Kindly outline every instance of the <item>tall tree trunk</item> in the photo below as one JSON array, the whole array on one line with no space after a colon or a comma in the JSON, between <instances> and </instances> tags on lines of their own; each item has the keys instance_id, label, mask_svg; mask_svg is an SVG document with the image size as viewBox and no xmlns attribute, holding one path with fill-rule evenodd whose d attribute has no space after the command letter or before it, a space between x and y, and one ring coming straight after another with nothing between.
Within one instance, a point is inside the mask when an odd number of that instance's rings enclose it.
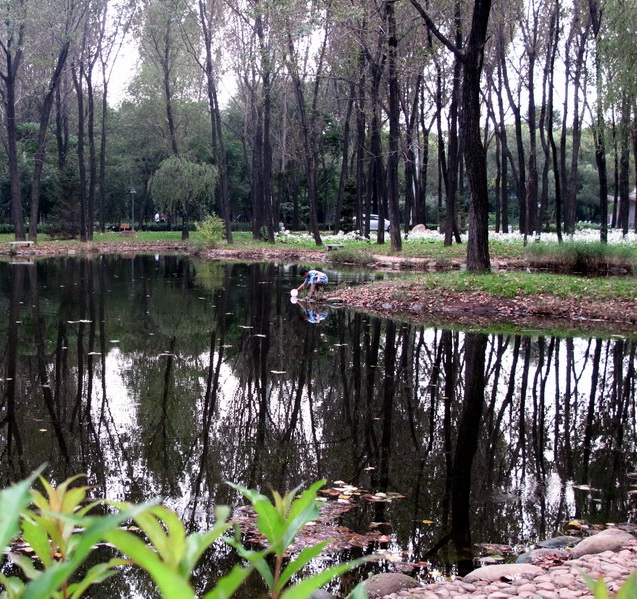
<instances>
[{"instance_id":1,"label":"tall tree trunk","mask_svg":"<svg viewBox=\"0 0 637 599\"><path fill-rule=\"evenodd\" d=\"M623 92L621 102L621 119L619 127L619 179L618 183L619 191L619 213L618 226L621 226L624 237L629 232L629 200L630 190L629 186L630 172L630 107L626 92Z\"/></svg>"},{"instance_id":2,"label":"tall tree trunk","mask_svg":"<svg viewBox=\"0 0 637 599\"><path fill-rule=\"evenodd\" d=\"M484 45L486 41L487 28L491 7L491 0L475 0L468 42L464 53L462 94L463 102L464 138L464 153L471 196L469 208L469 225L467 251L467 271L472 272L480 272L489 271L491 267L490 262L488 238L488 191L486 153L481 136L480 113L480 82L483 60Z\"/></svg>"},{"instance_id":3,"label":"tall tree trunk","mask_svg":"<svg viewBox=\"0 0 637 599\"><path fill-rule=\"evenodd\" d=\"M17 33L8 36L6 43L1 46L5 69L0 71L0 77L4 85L5 123L7 134L7 155L10 183L11 209L11 220L14 227L15 239L20 240L25 240L25 227L22 203L22 192L19 167L17 139L16 89L18 74L23 58L23 46L26 23L22 22L17 25ZM16 24L6 21L5 26L8 31ZM23 2L18 2L19 6L23 6Z\"/></svg>"},{"instance_id":4,"label":"tall tree trunk","mask_svg":"<svg viewBox=\"0 0 637 599\"><path fill-rule=\"evenodd\" d=\"M86 218L87 214L86 205L86 197L87 183L85 153L85 122L84 95L82 82L83 78L83 73L81 67L77 65L73 65L71 70L77 99L78 121L77 146L79 178L80 214L80 233L81 241L87 241L87 227ZM130 224L134 227L134 222Z\"/></svg>"},{"instance_id":5,"label":"tall tree trunk","mask_svg":"<svg viewBox=\"0 0 637 599\"><path fill-rule=\"evenodd\" d=\"M37 148L34 157L34 165L32 181L29 232L29 238L34 241L37 241L37 226L39 218L39 205L41 186L41 177L46 156L46 150L48 135L48 126L56 89L59 84L69 51L70 43L68 39L59 50L55 68L48 85L47 92L45 95L40 114Z\"/></svg>"},{"instance_id":6,"label":"tall tree trunk","mask_svg":"<svg viewBox=\"0 0 637 599\"><path fill-rule=\"evenodd\" d=\"M308 118L304 88L304 83L301 78L296 60L296 54L290 29L288 28L287 36L290 65L289 71L293 82L299 113L302 140L304 152L309 213L309 229L312 234L317 245L322 245L318 222L318 199L317 176L317 162L314 125L314 119ZM326 46L324 41L321 54Z\"/></svg>"},{"instance_id":7,"label":"tall tree trunk","mask_svg":"<svg viewBox=\"0 0 637 599\"><path fill-rule=\"evenodd\" d=\"M385 3L385 12L388 29L388 58L389 108L388 112L389 122L389 151L387 173L388 184L387 193L388 214L389 220L392 225L390 231L391 247L394 252L401 251L402 247L400 224L398 178L398 169L400 154L399 146L400 136L400 107L397 68L397 58L398 42L396 30L396 22L394 10L394 0L390 0Z\"/></svg>"},{"instance_id":8,"label":"tall tree trunk","mask_svg":"<svg viewBox=\"0 0 637 599\"><path fill-rule=\"evenodd\" d=\"M586 25L580 34L578 50L576 55L575 72L573 80L573 110L572 133L572 146L570 172L567 181L565 199L565 229L567 233L573 234L575 230L576 215L577 193L579 178L579 152L581 143L583 114L580 113L580 93L586 65L584 59L587 46L586 42L590 26Z\"/></svg>"},{"instance_id":9,"label":"tall tree trunk","mask_svg":"<svg viewBox=\"0 0 637 599\"><path fill-rule=\"evenodd\" d=\"M608 240L608 180L606 162L605 137L605 126L604 109L601 91L604 85L604 80L600 50L600 38L601 22L603 13L598 0L589 0L589 10L592 28L595 41L595 58L596 92L595 122L593 126L593 133L595 145L595 153L599 184L600 230L600 241L605 244Z\"/></svg>"},{"instance_id":10,"label":"tall tree trunk","mask_svg":"<svg viewBox=\"0 0 637 599\"><path fill-rule=\"evenodd\" d=\"M199 0L199 21L205 48L205 55L203 66L206 82L210 120L211 142L212 150L219 175L219 180L217 190L218 203L222 218L224 222L225 236L227 243L233 243L228 176L228 168L223 129L221 119L221 113L218 101L217 88L214 75L213 38L213 29L214 25L213 16L215 2L208 3L204 0Z\"/></svg>"},{"instance_id":11,"label":"tall tree trunk","mask_svg":"<svg viewBox=\"0 0 637 599\"><path fill-rule=\"evenodd\" d=\"M349 179L349 149L351 133L351 127L350 122L355 100L356 84L352 81L349 87L349 93L347 101L346 113L342 124L343 132L341 139L341 169L340 169L334 225L334 233L338 233L341 228L341 224L345 193L345 188L346 184Z\"/></svg>"},{"instance_id":12,"label":"tall tree trunk","mask_svg":"<svg viewBox=\"0 0 637 599\"><path fill-rule=\"evenodd\" d=\"M90 64L86 74L88 107L87 122L89 161L88 187L86 211L86 237L88 241L92 241L95 218L95 201L97 181L97 162L95 132L95 92L92 79L93 68L94 64Z\"/></svg>"}]
</instances>

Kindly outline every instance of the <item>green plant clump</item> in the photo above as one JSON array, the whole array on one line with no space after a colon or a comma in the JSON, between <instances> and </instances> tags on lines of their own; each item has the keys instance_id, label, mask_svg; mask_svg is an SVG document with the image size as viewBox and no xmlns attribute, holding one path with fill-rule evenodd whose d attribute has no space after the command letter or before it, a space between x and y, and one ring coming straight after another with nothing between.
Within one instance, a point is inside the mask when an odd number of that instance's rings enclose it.
<instances>
[{"instance_id":1,"label":"green plant clump","mask_svg":"<svg viewBox=\"0 0 637 599\"><path fill-rule=\"evenodd\" d=\"M244 563L236 565L201 597L205 599L227 599L233 596L254 568L261 574L272 599L305 599L333 578L357 565L361 560L340 564L303 579L300 571L324 549L326 542L304 549L295 557L288 557L296 535L309 522L318 517L317 494L325 481L319 481L300 495L298 488L283 496L274 493L274 502L253 490L233 485L250 500L257 515L257 526L270 545L261 551L250 551L242 545L237 525L233 537L226 535L234 527L229 520L230 508L223 506L217 508L215 526L207 532L187 534L184 525L175 512L163 506L152 503L138 505L87 500L88 486L72 486L78 476L68 479L56 487L39 477L44 493L31 487L38 474L0 492L0 547L11 547L7 554L12 563L22 570L22 577L0 574L0 599L79 599L92 586L118 573L118 567L124 565L139 567L149 574L164 599L199 599L190 579L202 555L214 542L225 542L236 548ZM100 542L108 542L118 554L85 569L84 565ZM16 549L18 539L29 545L36 560ZM352 599L363 599L367 596L361 583L352 593ZM133 519L139 530L122 526ZM104 507L116 511L104 515Z\"/></svg>"},{"instance_id":2,"label":"green plant clump","mask_svg":"<svg viewBox=\"0 0 637 599\"><path fill-rule=\"evenodd\" d=\"M333 264L345 264L363 267L369 266L374 263L374 258L368 251L345 247L328 253L327 258L328 261Z\"/></svg>"},{"instance_id":3,"label":"green plant clump","mask_svg":"<svg viewBox=\"0 0 637 599\"><path fill-rule=\"evenodd\" d=\"M225 227L223 219L215 214L205 216L204 220L196 223L196 229L202 242L206 247L215 248L219 246L223 241L225 237Z\"/></svg>"},{"instance_id":4,"label":"green plant clump","mask_svg":"<svg viewBox=\"0 0 637 599\"><path fill-rule=\"evenodd\" d=\"M628 246L611 245L598 242L593 243L587 242L570 242L558 244L532 244L526 248L531 266L550 267L560 272L582 273L583 274L606 273L615 269L622 269L632 274L636 272L636 259L634 249Z\"/></svg>"}]
</instances>

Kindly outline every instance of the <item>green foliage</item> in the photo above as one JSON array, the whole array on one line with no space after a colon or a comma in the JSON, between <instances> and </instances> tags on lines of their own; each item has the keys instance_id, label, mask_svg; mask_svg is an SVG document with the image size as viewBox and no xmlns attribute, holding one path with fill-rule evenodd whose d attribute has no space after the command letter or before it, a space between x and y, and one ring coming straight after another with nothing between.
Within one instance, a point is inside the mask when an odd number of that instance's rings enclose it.
<instances>
[{"instance_id":1,"label":"green foliage","mask_svg":"<svg viewBox=\"0 0 637 599\"><path fill-rule=\"evenodd\" d=\"M198 211L211 202L217 181L217 170L213 165L193 163L182 157L173 156L162 161L150 181L151 196L157 208L164 212L178 212L187 219L190 216L195 216Z\"/></svg>"},{"instance_id":2,"label":"green foliage","mask_svg":"<svg viewBox=\"0 0 637 599\"><path fill-rule=\"evenodd\" d=\"M614 599L637 599L637 572L633 572L625 581L620 588L614 595ZM610 599L611 596L603 578L595 580L582 571L582 575L591 591L596 599Z\"/></svg>"},{"instance_id":3,"label":"green foliage","mask_svg":"<svg viewBox=\"0 0 637 599\"><path fill-rule=\"evenodd\" d=\"M201 221L196 223L196 229L203 244L207 247L216 248L222 243L225 238L225 227L223 219L215 214L208 215Z\"/></svg>"},{"instance_id":4,"label":"green foliage","mask_svg":"<svg viewBox=\"0 0 637 599\"><path fill-rule=\"evenodd\" d=\"M215 510L215 525L208 532L187 534L184 525L175 512L161 505L120 503L110 505L116 512L103 515L105 501L87 501L88 486L73 486L80 476L70 478L55 487L40 476L41 491L31 488L37 473L28 479L0 492L0 545L4 547L21 537L31 548L40 565L36 567L31 558L13 551L8 552L9 559L22 570L23 577L10 577L0 572L0 599L79 599L92 585L103 581L117 573L116 567L127 565L138 566L148 573L165 599L196 599L197 595L191 583L191 577L201 557L216 542L226 541L234 546L247 565L236 564L202 599L226 599L231 597L255 568L261 573L273 598L306 599L314 591L361 561L340 564L292 584L292 580L311 560L319 555L327 542L303 549L297 557L283 562L300 530L309 522L318 517L317 492L325 482L320 480L300 495L298 488L283 496L275 492L273 503L256 491L233 485L249 499L258 515L257 526L271 545L262 551L251 551L244 548L236 535L234 539L224 536L231 527L229 522L230 508L222 506ZM107 542L125 557L113 557L81 570L98 542ZM351 596L360 599L367 597L361 587ZM139 529L125 528L121 524L134 520ZM271 570L267 559L273 554L276 564Z\"/></svg>"},{"instance_id":5,"label":"green foliage","mask_svg":"<svg viewBox=\"0 0 637 599\"><path fill-rule=\"evenodd\" d=\"M350 248L345 247L337 250L329 252L327 255L327 260L332 264L343 264L354 265L362 267L369 266L373 264L375 260L371 253L362 249Z\"/></svg>"},{"instance_id":6,"label":"green foliage","mask_svg":"<svg viewBox=\"0 0 637 599\"><path fill-rule=\"evenodd\" d=\"M562 272L589 274L598 273L606 273L615 269L623 269L630 273L635 273L636 261L635 250L627 246L617 246L600 243L569 242L560 244L531 244L527 249L530 266L540 266Z\"/></svg>"},{"instance_id":7,"label":"green foliage","mask_svg":"<svg viewBox=\"0 0 637 599\"><path fill-rule=\"evenodd\" d=\"M285 564L285 558L295 538L304 526L319 517L317 494L326 481L322 480L315 483L307 490L299 494L300 486L283 495L273 491L273 501L256 491L234 484L230 485L241 492L251 503L257 515L257 528L267 539L270 547L265 551L257 552L246 550L235 537L233 544L241 556L251 562L261 575L268 588L271 599L305 599L336 576L345 572L364 561L356 560L328 568L312 576L305 578L294 584L290 585L291 580L313 559L317 557L330 541L325 541L304 549L295 558L289 559ZM267 558L271 554L275 557L272 567ZM362 592L359 588L356 596Z\"/></svg>"}]
</instances>

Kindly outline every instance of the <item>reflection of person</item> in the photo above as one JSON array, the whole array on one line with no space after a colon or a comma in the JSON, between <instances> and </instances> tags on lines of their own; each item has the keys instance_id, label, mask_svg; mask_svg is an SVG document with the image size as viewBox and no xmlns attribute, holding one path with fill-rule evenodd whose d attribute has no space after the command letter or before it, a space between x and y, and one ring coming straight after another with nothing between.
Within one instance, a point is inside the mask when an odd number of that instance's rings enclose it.
<instances>
[{"instance_id":1,"label":"reflection of person","mask_svg":"<svg viewBox=\"0 0 637 599\"><path fill-rule=\"evenodd\" d=\"M303 300L301 300L301 304L296 296L292 296L289 301L293 304L298 304L302 312L300 316L301 319L311 324L318 324L324 321L329 315L329 310L321 311L307 307L307 303Z\"/></svg>"},{"instance_id":2,"label":"reflection of person","mask_svg":"<svg viewBox=\"0 0 637 599\"><path fill-rule=\"evenodd\" d=\"M318 324L326 319L328 315L328 312L319 312L315 310L311 309L304 309L304 319L309 323L314 324Z\"/></svg>"},{"instance_id":3,"label":"reflection of person","mask_svg":"<svg viewBox=\"0 0 637 599\"><path fill-rule=\"evenodd\" d=\"M297 288L297 291L301 291L305 287L309 285L310 289L309 295L311 296L315 295L316 290L322 286L328 284L328 278L326 274L317 270L311 270L305 267L300 270L300 275L305 278L304 282Z\"/></svg>"}]
</instances>

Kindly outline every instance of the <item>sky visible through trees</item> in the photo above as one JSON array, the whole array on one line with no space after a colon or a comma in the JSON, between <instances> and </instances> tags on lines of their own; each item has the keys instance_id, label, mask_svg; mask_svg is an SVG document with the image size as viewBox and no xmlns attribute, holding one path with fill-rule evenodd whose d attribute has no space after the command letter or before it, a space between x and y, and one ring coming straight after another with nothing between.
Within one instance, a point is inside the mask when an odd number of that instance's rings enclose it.
<instances>
[{"instance_id":1,"label":"sky visible through trees","mask_svg":"<svg viewBox=\"0 0 637 599\"><path fill-rule=\"evenodd\" d=\"M632 69L637 60L637 7L621 0L587 0L583 3L536 0L499 2L446 0L429 6L416 0L185 0L101 1L12 0L4 5L0 33L0 96L2 100L2 178L0 219L19 238L37 238L38 231L90 240L94 232L130 219L130 189L136 189L135 221L139 228L150 223L157 207L147 185L162 162L171 156L216 168L218 186L187 215L190 221L216 211L230 229L242 227L272 242L281 223L292 229L307 229L320 245L322 230L348 230L372 213L391 222L389 233L379 226L376 240L400 251L401 233L420 223L442 230L449 245L469 230L468 263L472 271L489 269L486 229L518 230L530 237L549 230L568 236L582 220L598 223L602 242L610 225L627 232L636 226L630 196L635 184L637 89ZM168 215L170 224L182 228L184 215L177 208Z\"/></svg>"}]
</instances>

